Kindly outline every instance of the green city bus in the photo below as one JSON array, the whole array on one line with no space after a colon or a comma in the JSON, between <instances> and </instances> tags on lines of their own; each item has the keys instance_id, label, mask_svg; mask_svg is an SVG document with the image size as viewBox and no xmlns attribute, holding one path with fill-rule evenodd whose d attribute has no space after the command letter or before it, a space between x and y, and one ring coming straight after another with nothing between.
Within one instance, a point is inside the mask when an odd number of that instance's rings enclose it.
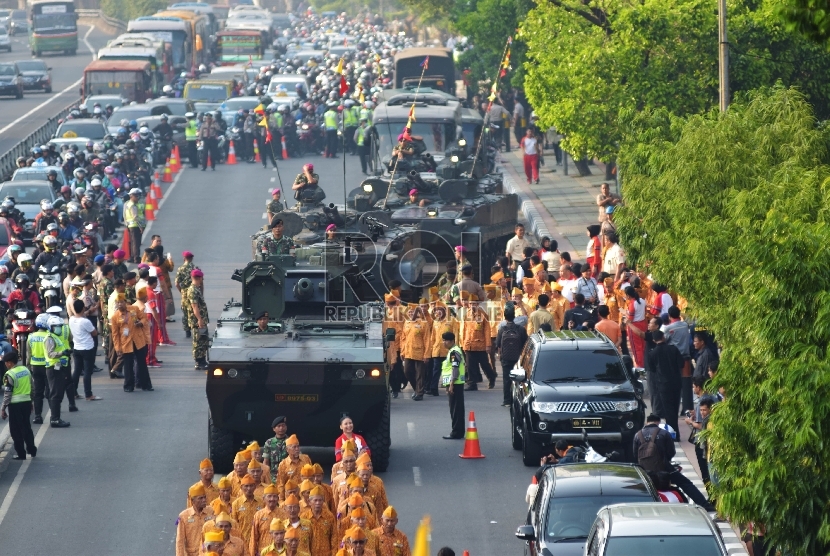
<instances>
[{"instance_id":1,"label":"green city bus","mask_svg":"<svg viewBox=\"0 0 830 556\"><path fill-rule=\"evenodd\" d=\"M77 18L74 0L33 0L31 4L29 32L30 47L32 54L39 57L44 51L63 51L69 55L75 55L78 48Z\"/></svg>"}]
</instances>

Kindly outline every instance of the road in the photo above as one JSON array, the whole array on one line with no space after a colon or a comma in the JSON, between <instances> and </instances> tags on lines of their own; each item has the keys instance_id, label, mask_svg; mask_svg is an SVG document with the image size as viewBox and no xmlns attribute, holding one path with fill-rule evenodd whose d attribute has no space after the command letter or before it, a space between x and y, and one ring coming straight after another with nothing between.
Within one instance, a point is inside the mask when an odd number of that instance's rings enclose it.
<instances>
[{"instance_id":1,"label":"road","mask_svg":"<svg viewBox=\"0 0 830 556\"><path fill-rule=\"evenodd\" d=\"M49 94L36 91L26 91L23 99L17 100L10 97L1 97L0 102L0 154L5 153L43 123L47 118L52 116L78 98L84 69L92 59L93 53L105 45L107 41L112 38L95 27L79 25L79 48L75 56L54 53L43 53L41 57L52 69L53 92ZM0 54L0 62L28 59L33 58L28 47L28 37L23 35L11 36L12 52Z\"/></svg>"},{"instance_id":2,"label":"road","mask_svg":"<svg viewBox=\"0 0 830 556\"><path fill-rule=\"evenodd\" d=\"M34 428L40 444L38 458L23 463L7 459L0 466L0 536L3 555L174 555L175 519L184 506L186 489L198 479L198 461L207 455L207 407L204 391L205 374L194 371L189 346L178 322L168 328L177 346L158 349L165 366L151 371L155 392L124 393L120 384L103 373L94 376L93 391L105 399L94 403L80 402L80 412L62 415L72 423L71 429ZM433 520L432 553L445 544L460 554L466 548L474 556L522 553L522 545L512 534L525 515L524 493L532 471L521 464L520 453L510 449L508 410L502 407L499 389L467 395L467 410L475 410L484 460L461 460L463 441L446 441L440 437L449 432L449 413L445 396L414 402L406 395L392 401L392 456L388 471L382 474L391 503L399 510L401 528L412 540L420 517L428 513ZM159 234L178 264L182 250L194 251L197 264L205 271L206 296L213 323L227 299L240 296L239 284L230 280L231 272L249 261L250 235L261 225L269 188L277 184L277 173L255 164L219 167L216 172L185 170L170 189L148 234ZM343 202L342 161L311 157L328 197L325 202ZM286 193L305 160L291 160L280 167ZM357 157L348 157L346 177L351 190L361 179ZM332 442L340 432L332 423Z\"/></svg>"}]
</instances>

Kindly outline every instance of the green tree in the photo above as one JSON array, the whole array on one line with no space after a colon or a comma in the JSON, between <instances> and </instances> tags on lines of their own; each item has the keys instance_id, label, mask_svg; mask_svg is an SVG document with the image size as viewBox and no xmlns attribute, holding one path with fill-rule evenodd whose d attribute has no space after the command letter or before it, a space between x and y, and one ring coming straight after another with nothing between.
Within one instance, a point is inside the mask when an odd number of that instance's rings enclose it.
<instances>
[{"instance_id":1,"label":"green tree","mask_svg":"<svg viewBox=\"0 0 830 556\"><path fill-rule=\"evenodd\" d=\"M165 9L168 4L167 0L132 0L128 2L123 0L101 0L101 9L107 16L115 18L125 22L135 18L154 14L161 10Z\"/></svg>"},{"instance_id":2,"label":"green tree","mask_svg":"<svg viewBox=\"0 0 830 556\"><path fill-rule=\"evenodd\" d=\"M783 0L778 3L776 10L786 23L789 30L798 32L821 44L830 40L830 0Z\"/></svg>"},{"instance_id":3,"label":"green tree","mask_svg":"<svg viewBox=\"0 0 830 556\"><path fill-rule=\"evenodd\" d=\"M552 125L565 134L564 148L578 156L586 155L608 161L615 159L620 137L618 118L622 111L664 107L676 114L696 113L706 109L716 97L717 60L716 17L709 0L644 0L640 2L609 0L600 9L594 1L553 0L532 9L521 26L520 37L527 45L525 90L543 125Z\"/></svg>"},{"instance_id":4,"label":"green tree","mask_svg":"<svg viewBox=\"0 0 830 556\"><path fill-rule=\"evenodd\" d=\"M640 263L649 262L654 279L671 284L689 303L690 313L714 332L724 349L715 386L725 387L726 401L715 406L708 438L720 484L716 490L719 511L739 523L751 522L766 525L767 539L790 554L808 556L827 554L830 549L830 445L825 436L830 418L830 294L830 201L830 130L817 124L813 111L801 92L780 87L760 90L731 105L727 114L712 113L681 119L664 110L645 111L627 118L620 163L625 177L622 190L627 203L619 213L618 225L629 254Z\"/></svg>"}]
</instances>

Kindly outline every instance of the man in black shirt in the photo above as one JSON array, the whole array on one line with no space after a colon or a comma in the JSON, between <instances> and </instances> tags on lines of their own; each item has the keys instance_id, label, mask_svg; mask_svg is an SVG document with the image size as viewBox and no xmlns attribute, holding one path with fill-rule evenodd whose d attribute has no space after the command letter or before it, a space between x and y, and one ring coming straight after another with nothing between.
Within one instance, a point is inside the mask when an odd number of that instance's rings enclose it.
<instances>
[{"instance_id":1,"label":"man in black shirt","mask_svg":"<svg viewBox=\"0 0 830 556\"><path fill-rule=\"evenodd\" d=\"M678 431L678 420L680 403L681 373L684 363L682 356L676 347L666 342L663 331L657 330L650 333L656 345L648 353L647 358L649 367L655 375L657 393L660 399L661 415L674 430Z\"/></svg>"},{"instance_id":2,"label":"man in black shirt","mask_svg":"<svg viewBox=\"0 0 830 556\"><path fill-rule=\"evenodd\" d=\"M574 297L575 306L567 311L565 312L564 323L569 329L577 330L575 329L584 330L588 328L585 324L595 322L595 316L584 307L585 299L584 295L578 292Z\"/></svg>"},{"instance_id":3,"label":"man in black shirt","mask_svg":"<svg viewBox=\"0 0 830 556\"><path fill-rule=\"evenodd\" d=\"M504 312L505 323L499 327L495 345L497 349L502 366L503 388L503 406L509 407L512 401L511 390L512 382L509 375L512 368L513 369L518 361L524 346L528 338L526 328L514 324L515 310L511 307L507 307Z\"/></svg>"}]
</instances>

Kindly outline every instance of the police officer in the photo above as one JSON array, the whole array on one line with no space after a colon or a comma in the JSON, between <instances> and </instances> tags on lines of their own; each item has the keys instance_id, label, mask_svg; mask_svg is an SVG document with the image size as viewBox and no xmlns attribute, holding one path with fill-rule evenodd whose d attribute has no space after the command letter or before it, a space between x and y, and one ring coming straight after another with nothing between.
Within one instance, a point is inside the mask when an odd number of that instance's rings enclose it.
<instances>
[{"instance_id":1,"label":"police officer","mask_svg":"<svg viewBox=\"0 0 830 556\"><path fill-rule=\"evenodd\" d=\"M330 158L337 158L336 154L337 150L337 144L338 116L336 111L337 103L331 100L327 105L328 109L323 115L326 134L326 146L325 157Z\"/></svg>"},{"instance_id":2,"label":"police officer","mask_svg":"<svg viewBox=\"0 0 830 556\"><path fill-rule=\"evenodd\" d=\"M29 359L28 364L31 370L34 397L33 401L34 405L34 424L43 424L42 411L44 398L49 396L46 392L47 383L45 366L46 367L45 341L49 335L48 328L49 314L43 313L38 315L34 322L37 329L34 333L29 334L27 341L27 352Z\"/></svg>"},{"instance_id":3,"label":"police officer","mask_svg":"<svg viewBox=\"0 0 830 556\"><path fill-rule=\"evenodd\" d=\"M219 160L218 139L221 129L218 123L214 121L213 114L209 112L204 114L202 126L199 130L199 137L202 141L203 145L202 158L202 171L206 170L209 160L212 171L215 171L215 166Z\"/></svg>"},{"instance_id":4,"label":"police officer","mask_svg":"<svg viewBox=\"0 0 830 556\"><path fill-rule=\"evenodd\" d=\"M18 351L13 350L3 356L3 361L7 370L3 379L4 392L0 416L3 420L9 418L9 427L16 454L12 459L19 460L25 460L27 451L33 458L37 453L30 418L32 407L31 391L32 387L32 379L30 371L24 366L19 364Z\"/></svg>"},{"instance_id":5,"label":"police officer","mask_svg":"<svg viewBox=\"0 0 830 556\"><path fill-rule=\"evenodd\" d=\"M129 262L140 264L141 246L141 239L143 231L141 213L138 208L140 197L142 193L141 189L137 188L132 188L129 192L129 200L124 204L123 215L125 225L128 229L130 244L130 258Z\"/></svg>"},{"instance_id":6,"label":"police officer","mask_svg":"<svg viewBox=\"0 0 830 556\"><path fill-rule=\"evenodd\" d=\"M70 411L77 411L75 404L74 394L69 384L62 360L69 354L69 346L65 345L60 335L63 319L57 316L49 316L47 323L49 330L49 337L45 338L44 343L46 363L46 374L50 390L49 401L51 413L50 426L54 428L68 428L71 423L61 420L61 404L69 386L70 393Z\"/></svg>"},{"instance_id":7,"label":"police officer","mask_svg":"<svg viewBox=\"0 0 830 556\"><path fill-rule=\"evenodd\" d=\"M346 148L350 154L354 155L357 154L357 145L355 139L355 133L358 127L359 116L359 112L353 100L348 99L344 102L343 121L346 144Z\"/></svg>"},{"instance_id":8,"label":"police officer","mask_svg":"<svg viewBox=\"0 0 830 556\"><path fill-rule=\"evenodd\" d=\"M448 351L447 356L442 365L441 380L442 386L446 388L449 403L452 426L451 434L442 437L446 439L459 439L464 438L464 416L465 412L464 397L464 388L466 373L464 354L462 350L455 342L455 333L446 331L442 336L444 346Z\"/></svg>"},{"instance_id":9,"label":"police officer","mask_svg":"<svg viewBox=\"0 0 830 556\"><path fill-rule=\"evenodd\" d=\"M196 370L208 370L208 365L206 357L209 345L209 337L207 331L207 326L209 322L208 312L206 303L204 299L203 286L203 272L199 269L195 269L191 271L192 284L187 291L187 297L192 311L191 328L193 331L193 352L192 350Z\"/></svg>"},{"instance_id":10,"label":"police officer","mask_svg":"<svg viewBox=\"0 0 830 556\"><path fill-rule=\"evenodd\" d=\"M185 127L185 135L187 147L188 160L191 168L198 168L198 153L197 149L198 129L198 123L196 120L196 115L192 112L188 112L184 115L187 119L187 123Z\"/></svg>"},{"instance_id":11,"label":"police officer","mask_svg":"<svg viewBox=\"0 0 830 556\"><path fill-rule=\"evenodd\" d=\"M368 175L367 169L368 169L369 142L367 122L365 118L360 118L359 123L359 127L356 128L353 135L353 141L356 146L356 151L359 157L362 172L364 175Z\"/></svg>"}]
</instances>

